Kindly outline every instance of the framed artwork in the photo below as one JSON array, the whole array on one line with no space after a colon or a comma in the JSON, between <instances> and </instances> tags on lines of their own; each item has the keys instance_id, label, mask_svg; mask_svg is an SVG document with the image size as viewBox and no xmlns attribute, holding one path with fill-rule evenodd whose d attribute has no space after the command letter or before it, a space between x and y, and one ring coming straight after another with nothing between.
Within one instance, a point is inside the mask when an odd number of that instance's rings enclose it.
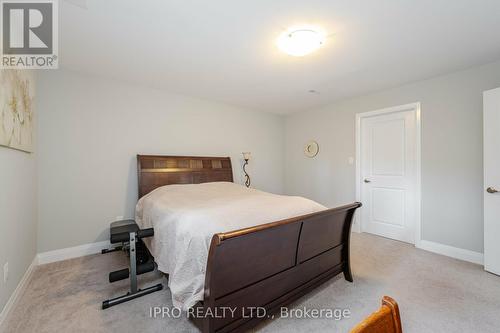
<instances>
[{"instance_id":1,"label":"framed artwork","mask_svg":"<svg viewBox=\"0 0 500 333\"><path fill-rule=\"evenodd\" d=\"M22 70L0 70L0 145L28 152L33 152L33 140L34 112L33 106L34 96L34 77L32 71Z\"/></svg>"}]
</instances>

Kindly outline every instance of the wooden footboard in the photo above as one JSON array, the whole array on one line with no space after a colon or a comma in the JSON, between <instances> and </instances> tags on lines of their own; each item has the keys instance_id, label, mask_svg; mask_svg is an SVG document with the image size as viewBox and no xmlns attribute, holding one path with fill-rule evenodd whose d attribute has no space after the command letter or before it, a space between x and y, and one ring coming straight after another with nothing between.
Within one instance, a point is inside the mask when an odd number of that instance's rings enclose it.
<instances>
[{"instance_id":1,"label":"wooden footboard","mask_svg":"<svg viewBox=\"0 0 500 333\"><path fill-rule=\"evenodd\" d=\"M345 279L352 282L349 254L350 231L354 212L362 204L354 203L348 205L324 211L227 233L221 233L213 236L209 252L206 274L204 301L198 305L197 314L204 313L195 320L204 333L245 331L281 308L342 271ZM262 317L264 308L266 315Z\"/></svg>"}]
</instances>

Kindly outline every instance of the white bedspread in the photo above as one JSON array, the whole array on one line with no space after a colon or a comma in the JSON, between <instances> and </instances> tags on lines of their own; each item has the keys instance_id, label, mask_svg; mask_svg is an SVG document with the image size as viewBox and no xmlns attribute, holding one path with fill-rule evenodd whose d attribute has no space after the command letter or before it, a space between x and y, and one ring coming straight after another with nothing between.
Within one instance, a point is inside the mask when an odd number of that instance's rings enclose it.
<instances>
[{"instance_id":1,"label":"white bedspread","mask_svg":"<svg viewBox=\"0 0 500 333\"><path fill-rule=\"evenodd\" d=\"M168 282L171 292L174 306L187 310L198 301L203 299L205 273L211 237L216 233L226 232L319 211L327 208L313 201L300 197L275 195L228 182L215 182L213 183L163 186L153 191L140 199L136 207L136 221L141 228L154 227L155 235L147 244L158 265L159 270L170 275Z\"/></svg>"}]
</instances>

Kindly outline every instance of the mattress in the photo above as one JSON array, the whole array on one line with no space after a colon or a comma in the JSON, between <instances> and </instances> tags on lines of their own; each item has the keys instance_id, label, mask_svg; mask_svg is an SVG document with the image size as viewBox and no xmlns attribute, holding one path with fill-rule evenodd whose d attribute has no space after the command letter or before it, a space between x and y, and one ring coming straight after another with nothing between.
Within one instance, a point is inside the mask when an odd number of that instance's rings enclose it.
<instances>
[{"instance_id":1,"label":"mattress","mask_svg":"<svg viewBox=\"0 0 500 333\"><path fill-rule=\"evenodd\" d=\"M146 243L156 262L159 270L169 275L168 282L174 306L186 310L203 299L206 266L211 239L214 234L231 231L325 210L324 206L303 197L278 195L269 193L228 182L214 182L201 184L169 185L158 188L141 198L136 205L136 221L141 228L154 228L155 234L153 238L148 239Z\"/></svg>"}]
</instances>

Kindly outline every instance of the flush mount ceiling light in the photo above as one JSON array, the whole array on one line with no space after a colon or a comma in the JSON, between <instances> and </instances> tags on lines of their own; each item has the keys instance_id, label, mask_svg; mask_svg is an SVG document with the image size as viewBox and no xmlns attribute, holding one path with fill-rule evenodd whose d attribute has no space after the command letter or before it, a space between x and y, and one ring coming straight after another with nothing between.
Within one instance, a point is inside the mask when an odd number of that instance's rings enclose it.
<instances>
[{"instance_id":1,"label":"flush mount ceiling light","mask_svg":"<svg viewBox=\"0 0 500 333\"><path fill-rule=\"evenodd\" d=\"M325 33L319 28L311 26L302 26L300 27L294 27L289 29L281 34L277 41L278 48L290 55L299 57L304 56L316 50L325 43Z\"/></svg>"}]
</instances>

